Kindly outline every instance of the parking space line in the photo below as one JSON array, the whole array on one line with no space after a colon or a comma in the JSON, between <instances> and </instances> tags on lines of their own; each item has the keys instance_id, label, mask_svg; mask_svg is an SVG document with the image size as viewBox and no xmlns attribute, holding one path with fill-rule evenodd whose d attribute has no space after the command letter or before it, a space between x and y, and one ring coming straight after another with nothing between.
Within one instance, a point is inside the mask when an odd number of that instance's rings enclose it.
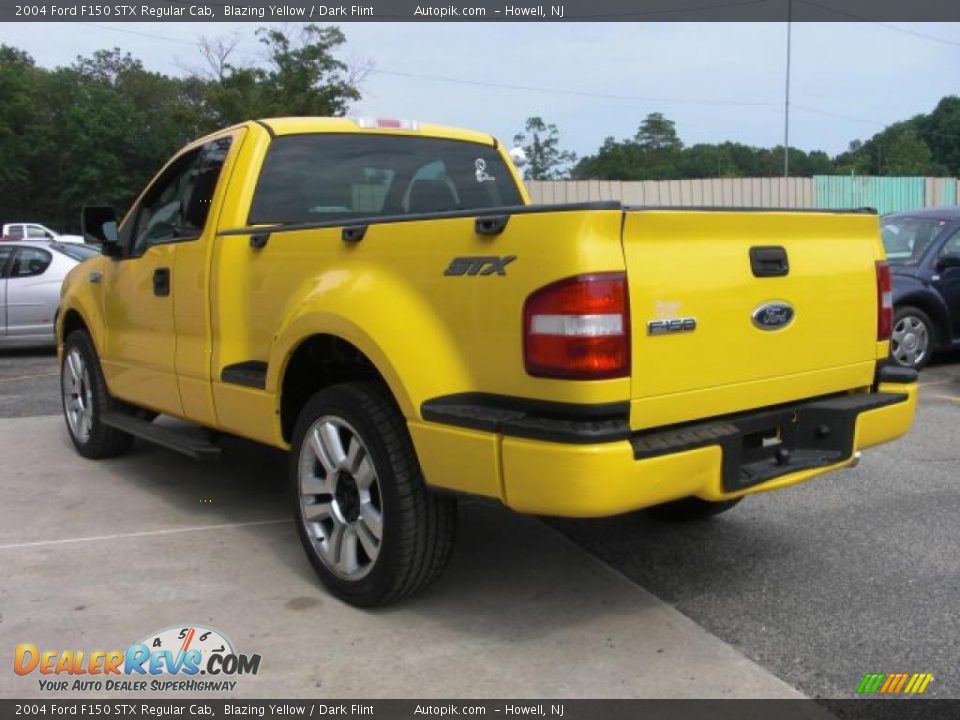
<instances>
[{"instance_id":1,"label":"parking space line","mask_svg":"<svg viewBox=\"0 0 960 720\"><path fill-rule=\"evenodd\" d=\"M108 535L26 542L0 545L0 550L18 549L76 543L123 539L141 537L156 536L215 530L230 528L246 527L290 523L293 519L287 518L285 519L277 519L187 527L181 528L174 528L128 533L123 533Z\"/></svg>"},{"instance_id":2,"label":"parking space line","mask_svg":"<svg viewBox=\"0 0 960 720\"><path fill-rule=\"evenodd\" d=\"M937 386L938 385L953 383L958 381L954 378L949 378L951 379L946 379L927 382L923 382L919 383L919 387Z\"/></svg>"},{"instance_id":3,"label":"parking space line","mask_svg":"<svg viewBox=\"0 0 960 720\"><path fill-rule=\"evenodd\" d=\"M8 382L31 379L35 378L55 376L59 374L56 372L51 373L43 373L32 375L20 376L5 378L0 378L0 383L4 382Z\"/></svg>"}]
</instances>

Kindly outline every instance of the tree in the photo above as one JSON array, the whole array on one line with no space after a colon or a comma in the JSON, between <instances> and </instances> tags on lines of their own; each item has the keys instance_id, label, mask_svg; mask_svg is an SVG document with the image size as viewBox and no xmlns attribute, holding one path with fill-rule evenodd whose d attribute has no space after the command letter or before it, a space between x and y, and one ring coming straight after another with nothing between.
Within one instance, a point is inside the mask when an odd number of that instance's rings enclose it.
<instances>
[{"instance_id":1,"label":"tree","mask_svg":"<svg viewBox=\"0 0 960 720\"><path fill-rule=\"evenodd\" d=\"M333 55L346 40L338 28L306 25L295 36L274 28L258 30L258 36L268 51L262 66L242 66L233 62L235 39L202 41L208 66L176 78L148 70L137 58L116 48L77 58L72 65L51 70L37 67L30 55L11 47L0 46L0 183L0 217L36 220L61 230L76 231L82 205L105 202L124 210L168 158L188 141L225 126L253 118L283 115L342 115L360 95L357 85L364 71L350 68Z\"/></svg>"},{"instance_id":2,"label":"tree","mask_svg":"<svg viewBox=\"0 0 960 720\"><path fill-rule=\"evenodd\" d=\"M514 144L522 146L527 157L527 164L524 169L524 178L530 180L546 180L564 177L567 173L568 166L576 161L575 152L559 150L559 132L555 124L547 124L540 116L534 116L527 119L523 132L514 136Z\"/></svg>"},{"instance_id":3,"label":"tree","mask_svg":"<svg viewBox=\"0 0 960 720\"><path fill-rule=\"evenodd\" d=\"M656 112L647 115L637 131L635 138L642 149L650 151L669 151L682 149L683 144L677 134L674 122L666 118L662 113Z\"/></svg>"}]
</instances>

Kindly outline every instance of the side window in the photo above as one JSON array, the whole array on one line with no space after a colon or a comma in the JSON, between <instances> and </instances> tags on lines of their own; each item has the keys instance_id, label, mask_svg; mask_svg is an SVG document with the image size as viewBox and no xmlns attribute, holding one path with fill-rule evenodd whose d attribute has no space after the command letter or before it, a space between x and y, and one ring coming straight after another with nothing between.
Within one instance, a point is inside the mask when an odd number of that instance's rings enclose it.
<instances>
[{"instance_id":1,"label":"side window","mask_svg":"<svg viewBox=\"0 0 960 720\"><path fill-rule=\"evenodd\" d=\"M953 235L943 246L939 254L941 257L948 254L953 254L960 253L960 229L953 234Z\"/></svg>"},{"instance_id":2,"label":"side window","mask_svg":"<svg viewBox=\"0 0 960 720\"><path fill-rule=\"evenodd\" d=\"M8 237L16 239L23 239L24 235L24 229L22 225L10 225L8 232Z\"/></svg>"},{"instance_id":3,"label":"side window","mask_svg":"<svg viewBox=\"0 0 960 720\"><path fill-rule=\"evenodd\" d=\"M27 233L27 238L32 239L52 239L52 235L38 226L30 225L26 227Z\"/></svg>"},{"instance_id":4,"label":"side window","mask_svg":"<svg viewBox=\"0 0 960 720\"><path fill-rule=\"evenodd\" d=\"M52 260L52 255L48 252L38 248L27 247L19 249L13 260L9 275L10 279L23 278L37 276L43 274L50 264Z\"/></svg>"},{"instance_id":5,"label":"side window","mask_svg":"<svg viewBox=\"0 0 960 720\"><path fill-rule=\"evenodd\" d=\"M6 277L7 267L12 256L14 248L8 245L4 246L0 246L0 278Z\"/></svg>"},{"instance_id":6,"label":"side window","mask_svg":"<svg viewBox=\"0 0 960 720\"><path fill-rule=\"evenodd\" d=\"M197 172L197 163L200 153L200 148L182 156L158 178L148 191L137 210L133 233L133 240L129 251L131 255L141 255L153 245L174 240L188 235L184 220L184 210L193 190Z\"/></svg>"},{"instance_id":7,"label":"side window","mask_svg":"<svg viewBox=\"0 0 960 720\"><path fill-rule=\"evenodd\" d=\"M150 188L136 211L129 254L140 255L153 245L166 242L195 239L201 235L205 226L213 197L232 139L227 137L215 140L180 157Z\"/></svg>"},{"instance_id":8,"label":"side window","mask_svg":"<svg viewBox=\"0 0 960 720\"><path fill-rule=\"evenodd\" d=\"M193 228L197 234L201 234L206 224L211 205L225 161L231 145L232 137L215 139L205 146L201 152L197 166L196 179L192 194L185 208L184 218L187 226Z\"/></svg>"}]
</instances>

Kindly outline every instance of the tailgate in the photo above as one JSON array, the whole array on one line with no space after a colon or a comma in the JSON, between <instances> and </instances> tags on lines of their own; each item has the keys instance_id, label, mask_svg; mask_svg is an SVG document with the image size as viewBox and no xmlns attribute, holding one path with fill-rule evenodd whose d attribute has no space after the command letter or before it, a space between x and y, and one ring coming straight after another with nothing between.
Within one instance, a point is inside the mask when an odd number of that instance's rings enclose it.
<instances>
[{"instance_id":1,"label":"tailgate","mask_svg":"<svg viewBox=\"0 0 960 720\"><path fill-rule=\"evenodd\" d=\"M882 258L877 217L871 213L711 210L637 210L626 211L623 234L633 324L631 425L636 429L667 425L871 385L875 369L877 320L876 261Z\"/></svg>"}]
</instances>

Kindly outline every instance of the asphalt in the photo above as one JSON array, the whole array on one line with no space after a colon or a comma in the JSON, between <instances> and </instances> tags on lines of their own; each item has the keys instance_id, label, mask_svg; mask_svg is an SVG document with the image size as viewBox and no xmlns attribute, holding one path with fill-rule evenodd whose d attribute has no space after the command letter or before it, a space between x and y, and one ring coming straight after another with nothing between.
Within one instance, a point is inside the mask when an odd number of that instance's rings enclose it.
<instances>
[{"instance_id":1,"label":"asphalt","mask_svg":"<svg viewBox=\"0 0 960 720\"><path fill-rule=\"evenodd\" d=\"M0 489L0 564L17 584L0 583L0 649L28 639L55 647L129 643L152 630L189 621L209 623L265 658L263 674L246 680L242 695L412 696L619 697L785 697L793 695L850 698L865 672L933 672L928 697L960 697L956 648L960 646L959 446L956 433L960 416L960 357L947 358L923 373L920 409L913 433L896 443L866 452L861 465L776 494L754 496L709 523L667 526L640 514L607 520L539 522L481 503L464 503L461 536L451 568L434 590L412 604L378 613L360 613L331 599L318 587L298 546L282 497L283 455L233 440L217 465L202 465L139 443L128 457L105 463L88 463L74 456L58 416L60 410L53 354L0 351L0 417L0 439L5 481ZM0 672L0 697L31 692L19 679ZM386 653L389 663L371 684L361 680Z\"/></svg>"},{"instance_id":2,"label":"asphalt","mask_svg":"<svg viewBox=\"0 0 960 720\"><path fill-rule=\"evenodd\" d=\"M950 357L922 372L921 400L913 432L897 442L866 451L860 465L787 490L753 496L725 514L703 523L664 525L641 513L607 520L552 523L575 542L811 697L850 697L866 672L932 672L935 678L924 695L936 698L960 698L960 435L960 358Z\"/></svg>"}]
</instances>

